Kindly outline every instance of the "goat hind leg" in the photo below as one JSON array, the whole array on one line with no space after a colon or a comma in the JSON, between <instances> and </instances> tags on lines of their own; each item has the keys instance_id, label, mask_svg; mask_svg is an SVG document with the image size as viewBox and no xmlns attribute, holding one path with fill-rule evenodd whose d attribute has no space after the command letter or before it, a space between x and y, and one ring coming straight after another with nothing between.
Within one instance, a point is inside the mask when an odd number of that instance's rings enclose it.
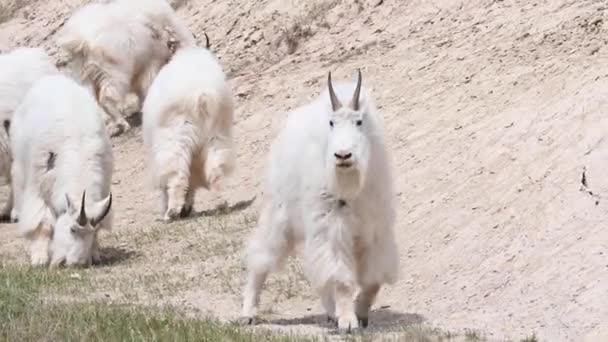
<instances>
[{"instance_id":1,"label":"goat hind leg","mask_svg":"<svg viewBox=\"0 0 608 342\"><path fill-rule=\"evenodd\" d=\"M99 91L99 102L101 106L109 116L111 119L108 125L110 136L116 136L128 130L131 127L124 117L122 111L125 100L125 98L128 87L124 84L118 85L114 82L108 82L106 81Z\"/></svg>"}]
</instances>

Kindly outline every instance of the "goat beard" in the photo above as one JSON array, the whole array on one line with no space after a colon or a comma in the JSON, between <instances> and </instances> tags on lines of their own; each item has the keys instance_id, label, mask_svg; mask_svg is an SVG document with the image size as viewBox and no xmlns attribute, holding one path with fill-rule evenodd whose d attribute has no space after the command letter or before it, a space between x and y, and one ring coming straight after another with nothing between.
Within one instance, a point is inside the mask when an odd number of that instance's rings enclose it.
<instances>
[{"instance_id":1,"label":"goat beard","mask_svg":"<svg viewBox=\"0 0 608 342\"><path fill-rule=\"evenodd\" d=\"M330 192L334 194L337 198L345 200L351 200L356 198L361 191L365 182L365 172L357 167L354 167L347 170L342 170L333 166L329 168L329 184L328 184Z\"/></svg>"}]
</instances>

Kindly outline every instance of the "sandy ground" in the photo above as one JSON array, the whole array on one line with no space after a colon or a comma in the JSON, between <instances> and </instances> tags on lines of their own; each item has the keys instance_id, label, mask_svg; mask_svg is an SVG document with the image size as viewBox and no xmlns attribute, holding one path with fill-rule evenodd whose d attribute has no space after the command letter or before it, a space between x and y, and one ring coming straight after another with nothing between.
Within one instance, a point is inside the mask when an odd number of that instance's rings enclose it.
<instances>
[{"instance_id":1,"label":"sandy ground","mask_svg":"<svg viewBox=\"0 0 608 342\"><path fill-rule=\"evenodd\" d=\"M364 79L383 112L394 165L398 203L397 235L402 266L399 283L382 290L370 323L387 328L422 322L453 331L478 329L491 339L519 339L535 333L542 341L608 341L608 176L608 47L607 2L594 0L517 1L513 0L428 1L414 0L318 0L303 2L281 0L183 0L178 12L199 37L206 31L228 74L237 100L238 171L221 194L199 193L196 204L197 218L168 225L159 222L158 199L146 184L140 128L114 139L116 162L113 190L115 194L116 222L114 232L103 237L107 265L86 271L99 282L91 297L110 301L155 304L179 304L195 313L234 320L240 312L241 265L238 257L244 239L255 222L261 193L260 180L268 147L284 119L285 112L318 94L330 69L336 78L351 78L357 68L362 68ZM261 301L272 326L312 333L320 331L320 307L295 262L285 272L272 277ZM56 53L51 38L57 27L82 0L29 1L0 26L0 47L43 45L52 54ZM0 226L0 257L9 262L26 263L26 253L11 224ZM226 216L209 211L226 199L234 210ZM586 172L587 188L581 186L582 171Z\"/></svg>"}]
</instances>

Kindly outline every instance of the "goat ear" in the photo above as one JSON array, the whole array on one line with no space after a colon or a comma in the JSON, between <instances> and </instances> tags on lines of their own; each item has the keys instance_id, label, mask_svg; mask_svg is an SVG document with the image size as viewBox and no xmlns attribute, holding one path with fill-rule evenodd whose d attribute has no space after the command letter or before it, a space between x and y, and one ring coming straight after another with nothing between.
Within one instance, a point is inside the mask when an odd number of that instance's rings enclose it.
<instances>
[{"instance_id":1,"label":"goat ear","mask_svg":"<svg viewBox=\"0 0 608 342\"><path fill-rule=\"evenodd\" d=\"M332 110L335 111L339 110L342 106L342 105L338 99L334 91L331 78L331 72L329 72L328 75L328 89L331 103L332 107Z\"/></svg>"},{"instance_id":2,"label":"goat ear","mask_svg":"<svg viewBox=\"0 0 608 342\"><path fill-rule=\"evenodd\" d=\"M61 214L63 212L58 211L53 205L51 202L47 201L47 199L44 199L44 202L46 206L49 210L55 221L56 221Z\"/></svg>"},{"instance_id":3,"label":"goat ear","mask_svg":"<svg viewBox=\"0 0 608 342\"><path fill-rule=\"evenodd\" d=\"M73 214L76 210L74 206L67 193L65 195L67 211L68 213Z\"/></svg>"},{"instance_id":4,"label":"goat ear","mask_svg":"<svg viewBox=\"0 0 608 342\"><path fill-rule=\"evenodd\" d=\"M111 193L97 205L102 208L98 209L100 210L96 210L96 217L92 218L91 220L91 224L94 228L98 228L97 227L102 220L106 217L110 210L112 205L112 193Z\"/></svg>"},{"instance_id":5,"label":"goat ear","mask_svg":"<svg viewBox=\"0 0 608 342\"><path fill-rule=\"evenodd\" d=\"M358 69L358 73L357 84L351 101L350 106L353 110L358 111L360 107L359 104L361 87L362 79L362 77L360 69Z\"/></svg>"}]
</instances>

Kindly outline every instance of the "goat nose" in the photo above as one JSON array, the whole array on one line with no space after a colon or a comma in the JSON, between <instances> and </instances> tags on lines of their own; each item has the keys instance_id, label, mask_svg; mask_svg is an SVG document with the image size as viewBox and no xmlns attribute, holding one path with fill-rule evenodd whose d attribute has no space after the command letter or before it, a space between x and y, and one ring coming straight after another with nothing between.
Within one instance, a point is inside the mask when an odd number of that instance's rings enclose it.
<instances>
[{"instance_id":1,"label":"goat nose","mask_svg":"<svg viewBox=\"0 0 608 342\"><path fill-rule=\"evenodd\" d=\"M352 157L352 153L334 153L334 155L337 159L346 160Z\"/></svg>"}]
</instances>

